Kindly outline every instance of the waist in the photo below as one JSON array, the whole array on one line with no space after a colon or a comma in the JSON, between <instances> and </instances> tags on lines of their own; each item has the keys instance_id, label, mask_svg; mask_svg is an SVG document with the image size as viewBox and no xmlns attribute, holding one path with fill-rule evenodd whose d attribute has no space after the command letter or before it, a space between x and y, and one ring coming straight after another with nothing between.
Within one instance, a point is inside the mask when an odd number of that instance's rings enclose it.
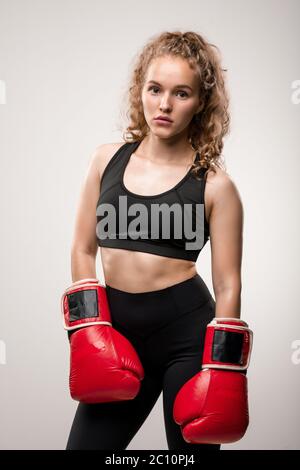
<instances>
[{"instance_id":1,"label":"waist","mask_svg":"<svg viewBox=\"0 0 300 470\"><path fill-rule=\"evenodd\" d=\"M155 334L154 340L155 348L149 347L151 358L158 352L161 360L160 349L155 347L167 338L171 354L179 349L187 351L185 344L191 342L194 336L193 332L198 330L199 322L207 324L214 314L214 300L208 288L202 278L197 274L184 281L175 283L165 288L151 291L134 293L114 288L108 285L106 287L108 301L114 327L132 341L139 351L143 351L151 335ZM186 314L191 314L188 319L178 324L178 319ZM172 338L176 340L172 345ZM197 345L200 339L195 340Z\"/></svg>"},{"instance_id":2,"label":"waist","mask_svg":"<svg viewBox=\"0 0 300 470\"><path fill-rule=\"evenodd\" d=\"M209 289L204 281L198 273L197 273L180 282L173 282L165 288L151 290L138 292L131 292L113 287L107 283L106 288L109 301L116 299L121 300L120 307L125 303L131 302L139 304L141 300L143 303L143 308L150 306L151 302L159 299L160 302L163 306L163 299L169 300L171 298L175 301L177 310L181 312L189 311L193 308L199 307L206 304L210 300L214 301Z\"/></svg>"},{"instance_id":3,"label":"waist","mask_svg":"<svg viewBox=\"0 0 300 470\"><path fill-rule=\"evenodd\" d=\"M183 281L197 274L196 266L194 262L178 259L165 257L143 252L125 250L121 249L101 247L101 257L104 276L106 284L121 290L133 293L158 290L179 282Z\"/></svg>"}]
</instances>

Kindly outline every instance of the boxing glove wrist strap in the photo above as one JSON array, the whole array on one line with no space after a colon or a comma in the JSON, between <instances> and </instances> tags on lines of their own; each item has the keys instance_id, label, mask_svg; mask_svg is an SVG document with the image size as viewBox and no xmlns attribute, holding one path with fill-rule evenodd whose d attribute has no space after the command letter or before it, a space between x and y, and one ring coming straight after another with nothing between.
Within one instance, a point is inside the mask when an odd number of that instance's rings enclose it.
<instances>
[{"instance_id":1,"label":"boxing glove wrist strap","mask_svg":"<svg viewBox=\"0 0 300 470\"><path fill-rule=\"evenodd\" d=\"M253 339L253 332L248 328L248 324L241 319L233 318L218 318L216 317L207 325L204 348L202 365L202 369L208 368L232 370L242 371L248 368L250 361Z\"/></svg>"},{"instance_id":2,"label":"boxing glove wrist strap","mask_svg":"<svg viewBox=\"0 0 300 470\"><path fill-rule=\"evenodd\" d=\"M65 330L72 330L92 325L101 324L112 326L105 286L103 286L97 279L89 278L74 282L69 288L68 286L61 298L61 307L63 319L63 325Z\"/></svg>"}]
</instances>

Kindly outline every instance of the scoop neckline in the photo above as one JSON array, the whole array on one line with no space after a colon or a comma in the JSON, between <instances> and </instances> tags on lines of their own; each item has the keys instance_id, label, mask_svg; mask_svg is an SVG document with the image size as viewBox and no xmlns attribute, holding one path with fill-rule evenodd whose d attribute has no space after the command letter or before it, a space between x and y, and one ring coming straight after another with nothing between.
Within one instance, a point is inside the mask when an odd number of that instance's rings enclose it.
<instances>
[{"instance_id":1,"label":"scoop neckline","mask_svg":"<svg viewBox=\"0 0 300 470\"><path fill-rule=\"evenodd\" d=\"M127 188L124 183L124 178L125 172L129 162L131 156L139 146L141 142L138 142L138 145L133 147L132 151L130 151L125 164L122 170L121 175L121 185L124 191L130 195L135 197L136 198L147 199L158 198L171 192L175 190L185 182L189 176L191 172L193 166L192 164L188 171L182 179L173 187L161 193L153 195L144 195L138 194L133 192L128 189ZM195 163L198 157L198 152L196 152L196 156L194 160L193 164Z\"/></svg>"}]
</instances>

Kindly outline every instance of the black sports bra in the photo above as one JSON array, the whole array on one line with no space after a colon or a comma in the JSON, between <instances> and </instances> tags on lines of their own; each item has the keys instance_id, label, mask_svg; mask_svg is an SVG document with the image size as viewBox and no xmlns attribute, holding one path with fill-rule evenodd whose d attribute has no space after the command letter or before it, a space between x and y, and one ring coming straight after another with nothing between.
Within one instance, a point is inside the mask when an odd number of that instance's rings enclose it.
<instances>
[{"instance_id":1,"label":"black sports bra","mask_svg":"<svg viewBox=\"0 0 300 470\"><path fill-rule=\"evenodd\" d=\"M118 248L151 253L166 257L196 261L200 252L209 238L209 225L205 216L204 194L205 186L204 172L205 168L201 169L200 175L201 179L197 180L191 173L191 168L185 176L172 188L159 194L149 196L134 194L126 188L123 181L125 170L131 155L137 148L141 142L127 142L117 150L106 166L101 179L101 188L96 210L97 222L96 232L98 245L104 247ZM195 161L200 157L198 152Z\"/></svg>"}]
</instances>

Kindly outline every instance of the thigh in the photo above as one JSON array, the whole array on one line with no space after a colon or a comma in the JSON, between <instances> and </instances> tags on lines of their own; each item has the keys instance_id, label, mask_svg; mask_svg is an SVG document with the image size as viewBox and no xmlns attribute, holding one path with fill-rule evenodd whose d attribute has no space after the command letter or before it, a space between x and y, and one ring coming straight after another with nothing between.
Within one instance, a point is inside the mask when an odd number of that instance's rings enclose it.
<instances>
[{"instance_id":1,"label":"thigh","mask_svg":"<svg viewBox=\"0 0 300 470\"><path fill-rule=\"evenodd\" d=\"M79 403L73 422L67 444L66 450L100 450L115 449L122 450L126 449L132 439L144 422L155 404L162 390L162 378L154 375L146 374L141 383L141 387L137 396L132 400L94 404L89 404Z\"/></svg>"},{"instance_id":2,"label":"thigh","mask_svg":"<svg viewBox=\"0 0 300 470\"><path fill-rule=\"evenodd\" d=\"M180 427L174 420L173 415L173 407L176 396L182 386L191 378L201 370L204 342L207 324L212 320L215 314L215 303L212 298L203 306L195 309L190 312L183 315L175 321L171 323L164 333L168 338L167 359L163 380L163 397L164 419L168 446L169 450L184 449L197 450L201 449L206 450L220 450L220 444L194 444L188 443L183 439Z\"/></svg>"},{"instance_id":3,"label":"thigh","mask_svg":"<svg viewBox=\"0 0 300 470\"><path fill-rule=\"evenodd\" d=\"M174 421L173 414L173 407L176 396L181 387L194 375L200 370L198 362L195 367L195 362L191 359L190 361L186 360L177 360L166 370L163 383L163 400L164 418L167 442L169 450L179 450L183 449L190 450L220 450L220 444L192 444L185 441L182 435L180 426Z\"/></svg>"}]
</instances>

